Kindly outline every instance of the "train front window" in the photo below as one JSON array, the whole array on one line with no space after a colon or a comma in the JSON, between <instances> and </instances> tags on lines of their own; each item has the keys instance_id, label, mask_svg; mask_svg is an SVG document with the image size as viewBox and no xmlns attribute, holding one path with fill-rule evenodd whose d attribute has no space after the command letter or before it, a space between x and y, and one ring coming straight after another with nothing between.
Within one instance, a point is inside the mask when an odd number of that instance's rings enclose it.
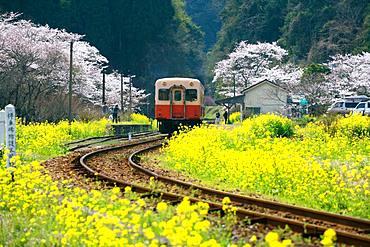
<instances>
[{"instance_id":1,"label":"train front window","mask_svg":"<svg viewBox=\"0 0 370 247\"><path fill-rule=\"evenodd\" d=\"M190 102L198 100L197 99L197 90L195 89L186 89L186 95L185 97L186 101L190 101Z\"/></svg>"},{"instance_id":2,"label":"train front window","mask_svg":"<svg viewBox=\"0 0 370 247\"><path fill-rule=\"evenodd\" d=\"M182 94L180 90L175 90L174 93L174 101L181 101L182 99Z\"/></svg>"},{"instance_id":3,"label":"train front window","mask_svg":"<svg viewBox=\"0 0 370 247\"><path fill-rule=\"evenodd\" d=\"M158 95L158 99L160 100L167 101L169 100L169 89L159 89Z\"/></svg>"}]
</instances>

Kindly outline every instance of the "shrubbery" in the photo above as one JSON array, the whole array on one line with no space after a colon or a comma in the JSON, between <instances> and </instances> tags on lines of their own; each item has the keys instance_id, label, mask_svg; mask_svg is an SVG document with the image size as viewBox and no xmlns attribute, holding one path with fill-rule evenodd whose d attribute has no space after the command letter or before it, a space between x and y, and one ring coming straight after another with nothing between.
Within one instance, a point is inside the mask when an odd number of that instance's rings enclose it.
<instances>
[{"instance_id":1,"label":"shrubbery","mask_svg":"<svg viewBox=\"0 0 370 247\"><path fill-rule=\"evenodd\" d=\"M266 115L262 115L255 117L247 119L243 121L242 128L246 131L252 133L257 137L261 138L268 137L292 137L294 134L294 125L292 121L288 118L271 114Z\"/></svg>"},{"instance_id":2,"label":"shrubbery","mask_svg":"<svg viewBox=\"0 0 370 247\"><path fill-rule=\"evenodd\" d=\"M239 122L241 122L240 116L241 118L241 113L239 112L236 112L232 113L229 117L229 122L232 124Z\"/></svg>"},{"instance_id":3,"label":"shrubbery","mask_svg":"<svg viewBox=\"0 0 370 247\"><path fill-rule=\"evenodd\" d=\"M340 136L344 136L348 138L357 138L370 137L370 117L362 116L359 114L355 114L347 117L341 118L340 118L332 124L332 128L336 135Z\"/></svg>"},{"instance_id":4,"label":"shrubbery","mask_svg":"<svg viewBox=\"0 0 370 247\"><path fill-rule=\"evenodd\" d=\"M141 114L135 113L131 114L130 117L131 121L135 123L146 124L150 124L150 119L146 116Z\"/></svg>"},{"instance_id":5,"label":"shrubbery","mask_svg":"<svg viewBox=\"0 0 370 247\"><path fill-rule=\"evenodd\" d=\"M17 125L17 152L27 159L43 158L47 158L62 154L63 154L67 151L63 144L66 142L73 140L86 138L92 136L102 136L106 135L108 131L106 127L108 123L108 119L103 119L98 121L93 121L85 123L84 122L74 121L70 124L66 121L62 121L56 124L52 123L31 123L27 125L23 125L18 120Z\"/></svg>"}]
</instances>

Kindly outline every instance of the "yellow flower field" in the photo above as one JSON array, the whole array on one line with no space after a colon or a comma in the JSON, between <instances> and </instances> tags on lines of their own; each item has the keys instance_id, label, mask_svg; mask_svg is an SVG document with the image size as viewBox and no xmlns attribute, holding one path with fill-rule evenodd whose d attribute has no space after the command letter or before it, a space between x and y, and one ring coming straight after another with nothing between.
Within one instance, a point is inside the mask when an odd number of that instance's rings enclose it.
<instances>
[{"instance_id":1,"label":"yellow flower field","mask_svg":"<svg viewBox=\"0 0 370 247\"><path fill-rule=\"evenodd\" d=\"M102 136L108 134L107 126L108 122L107 118L102 120L85 123L84 122L74 121L69 125L68 121L62 121L56 124L52 123L32 123L27 125L23 125L18 122L17 125L17 150L21 155L29 160L48 158L63 154L67 151L63 144L69 141L86 138L92 136Z\"/></svg>"},{"instance_id":2,"label":"yellow flower field","mask_svg":"<svg viewBox=\"0 0 370 247\"><path fill-rule=\"evenodd\" d=\"M370 118L357 115L337 120L329 127L319 123L310 123L304 128L295 127L291 120L273 115L264 115L244 121L242 125L231 130L215 126L205 126L181 133L169 140L169 145L163 149L163 165L168 168L179 170L190 176L200 179L209 185L227 189L238 189L245 192L256 193L305 206L362 217L370 218L369 202L370 198L369 184L370 172Z\"/></svg>"},{"instance_id":3,"label":"yellow flower field","mask_svg":"<svg viewBox=\"0 0 370 247\"><path fill-rule=\"evenodd\" d=\"M223 201L226 211L230 213L229 217L213 221L208 214L208 204L200 203L192 205L186 197L178 206L172 206L162 201L156 200L142 199L128 187L123 191L118 188L102 191L88 191L70 186L70 181L53 181L46 170L36 161L24 161L18 156L12 158L13 167L6 168L5 155L0 161L0 246L205 246L290 246L297 241L299 245L306 241L292 233L279 229L272 231L265 236L261 233L236 240L232 236L232 231L235 220L229 205L231 199L225 198ZM29 160L41 157L45 158L64 154L63 141L83 138L93 135L105 134L106 119L96 122L89 123L73 122L70 128L66 122L55 124L42 123L25 126L18 126L17 140L20 153ZM289 134L290 127L276 125L276 129L270 128L269 136ZM330 231L323 238L322 244L333 243L335 231ZM227 140L225 132L223 136L219 136L220 140ZM265 126L261 126L253 131L260 132ZM229 148L235 144L228 142ZM358 174L352 174L356 180ZM205 131L202 128L194 131ZM201 152L207 150L200 147Z\"/></svg>"},{"instance_id":4,"label":"yellow flower field","mask_svg":"<svg viewBox=\"0 0 370 247\"><path fill-rule=\"evenodd\" d=\"M231 238L231 231L225 228L225 222L216 225L208 220L208 204L203 203L191 204L187 197L175 207L163 202L141 199L127 187L123 193L117 187L110 190L102 191L93 190L89 192L85 190L68 186L68 181L53 182L39 162L33 162L26 165L21 163L19 159L15 157L15 168L5 169L5 158L1 160L0 173L0 225L0 246L201 246L205 247L210 246L292 246L292 240L282 237L276 232L270 232L266 237L254 235L248 238L236 241Z\"/></svg>"}]
</instances>

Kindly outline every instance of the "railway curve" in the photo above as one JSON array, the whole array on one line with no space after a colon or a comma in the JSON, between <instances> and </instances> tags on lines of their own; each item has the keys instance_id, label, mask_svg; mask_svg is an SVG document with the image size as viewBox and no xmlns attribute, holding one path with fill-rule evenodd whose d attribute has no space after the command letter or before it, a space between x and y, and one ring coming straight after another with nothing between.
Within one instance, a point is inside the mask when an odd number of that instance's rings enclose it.
<instances>
[{"instance_id":1,"label":"railway curve","mask_svg":"<svg viewBox=\"0 0 370 247\"><path fill-rule=\"evenodd\" d=\"M117 186L122 187L130 186L133 191L145 194L142 196L160 197L165 200L173 201L181 201L186 195L191 202L204 202L208 203L210 207L210 211L222 211L223 206L221 202L224 197L229 197L236 207L236 214L241 218L249 217L251 223L261 223L271 225L284 227L287 225L294 231L300 232L307 236L317 236L322 235L327 228L334 228L337 233L338 242L348 244L359 246L370 246L370 238L368 234L370 229L370 222L369 220L352 217L330 213L262 199L209 188L195 184L165 176L155 171L155 169L146 167L140 164L140 156L145 153L160 148L163 144L161 140L165 137L163 135L159 137L118 146L100 149L89 153L80 158L80 163L89 173ZM137 171L164 183L190 190L196 190L203 195L195 197L182 193L157 190L155 191L151 188L113 177L89 166L88 161L94 157L127 148L131 148L140 145L149 145L132 152L128 159L131 167Z\"/></svg>"}]
</instances>

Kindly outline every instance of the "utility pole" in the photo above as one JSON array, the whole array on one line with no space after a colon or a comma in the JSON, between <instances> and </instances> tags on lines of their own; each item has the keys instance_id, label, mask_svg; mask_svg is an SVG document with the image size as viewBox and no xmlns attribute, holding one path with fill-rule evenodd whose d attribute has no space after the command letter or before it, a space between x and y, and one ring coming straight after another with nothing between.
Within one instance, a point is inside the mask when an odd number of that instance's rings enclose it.
<instances>
[{"instance_id":1,"label":"utility pole","mask_svg":"<svg viewBox=\"0 0 370 247\"><path fill-rule=\"evenodd\" d=\"M123 99L123 74L121 74L121 83L120 94L121 106L121 110L123 113L123 104L124 106Z\"/></svg>"},{"instance_id":2,"label":"utility pole","mask_svg":"<svg viewBox=\"0 0 370 247\"><path fill-rule=\"evenodd\" d=\"M129 116L131 116L132 110L132 84L131 86L132 82L132 78L136 76L131 76L130 74L129 79Z\"/></svg>"},{"instance_id":3,"label":"utility pole","mask_svg":"<svg viewBox=\"0 0 370 247\"><path fill-rule=\"evenodd\" d=\"M72 74L73 66L73 41L71 41L70 44L70 60L69 77L69 86L68 103L68 118L70 124L72 120L72 90L73 72Z\"/></svg>"},{"instance_id":4,"label":"utility pole","mask_svg":"<svg viewBox=\"0 0 370 247\"><path fill-rule=\"evenodd\" d=\"M235 74L233 74L233 95L235 98L236 94L236 85L235 78Z\"/></svg>"},{"instance_id":5,"label":"utility pole","mask_svg":"<svg viewBox=\"0 0 370 247\"><path fill-rule=\"evenodd\" d=\"M102 87L102 102L104 105L105 101L105 72L106 72L104 68L103 72L103 76Z\"/></svg>"}]
</instances>

